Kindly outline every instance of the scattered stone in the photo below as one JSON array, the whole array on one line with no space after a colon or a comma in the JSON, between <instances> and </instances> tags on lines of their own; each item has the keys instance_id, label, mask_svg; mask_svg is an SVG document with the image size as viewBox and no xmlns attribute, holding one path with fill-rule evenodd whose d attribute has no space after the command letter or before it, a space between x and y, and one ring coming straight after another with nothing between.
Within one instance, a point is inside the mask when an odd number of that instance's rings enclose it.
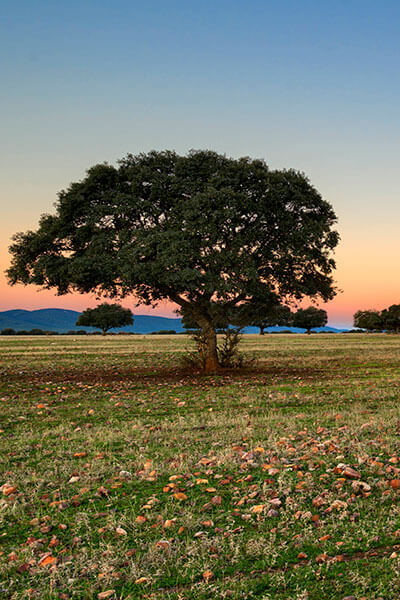
<instances>
[{"instance_id":1,"label":"scattered stone","mask_svg":"<svg viewBox=\"0 0 400 600\"><path fill-rule=\"evenodd\" d=\"M170 545L170 542L166 540L160 540L158 541L157 541L155 546L159 549L165 550L169 549Z\"/></svg>"},{"instance_id":2,"label":"scattered stone","mask_svg":"<svg viewBox=\"0 0 400 600\"><path fill-rule=\"evenodd\" d=\"M330 507L331 509L335 508L337 510L342 510L346 509L348 505L347 502L343 501L337 499L332 503Z\"/></svg>"},{"instance_id":3,"label":"scattered stone","mask_svg":"<svg viewBox=\"0 0 400 600\"><path fill-rule=\"evenodd\" d=\"M357 493L367 493L371 491L371 486L365 482L361 481L353 481L351 485L352 485L353 490Z\"/></svg>"},{"instance_id":4,"label":"scattered stone","mask_svg":"<svg viewBox=\"0 0 400 600\"><path fill-rule=\"evenodd\" d=\"M115 594L115 590L114 589L110 589L99 593L98 594L97 596L98 600L105 600L109 598Z\"/></svg>"},{"instance_id":5,"label":"scattered stone","mask_svg":"<svg viewBox=\"0 0 400 600\"><path fill-rule=\"evenodd\" d=\"M57 562L57 559L54 557L49 553L48 553L41 557L41 558L38 562L38 566L40 566L42 567L54 564Z\"/></svg>"},{"instance_id":6,"label":"scattered stone","mask_svg":"<svg viewBox=\"0 0 400 600\"><path fill-rule=\"evenodd\" d=\"M5 483L0 487L0 491L2 492L4 496L8 496L16 492L17 491L17 487L9 483Z\"/></svg>"},{"instance_id":7,"label":"scattered stone","mask_svg":"<svg viewBox=\"0 0 400 600\"><path fill-rule=\"evenodd\" d=\"M68 483L71 484L78 482L80 478L79 476L73 476L69 479Z\"/></svg>"},{"instance_id":8,"label":"scattered stone","mask_svg":"<svg viewBox=\"0 0 400 600\"><path fill-rule=\"evenodd\" d=\"M250 512L253 513L258 514L263 512L265 508L265 505L263 504L259 504L261 505L255 505L251 507Z\"/></svg>"},{"instance_id":9,"label":"scattered stone","mask_svg":"<svg viewBox=\"0 0 400 600\"><path fill-rule=\"evenodd\" d=\"M276 507L280 507L282 504L281 500L278 498L274 498L269 501L269 502L272 506Z\"/></svg>"},{"instance_id":10,"label":"scattered stone","mask_svg":"<svg viewBox=\"0 0 400 600\"><path fill-rule=\"evenodd\" d=\"M147 520L147 518L146 517L142 515L139 515L135 518L135 522L139 524L142 524L146 522Z\"/></svg>"},{"instance_id":11,"label":"scattered stone","mask_svg":"<svg viewBox=\"0 0 400 600\"><path fill-rule=\"evenodd\" d=\"M329 558L327 554L325 553L321 553L323 554L318 555L315 560L319 564L325 563L328 559Z\"/></svg>"},{"instance_id":12,"label":"scattered stone","mask_svg":"<svg viewBox=\"0 0 400 600\"><path fill-rule=\"evenodd\" d=\"M355 479L359 479L361 478L361 474L357 471L351 467L347 466L346 466L343 471L342 473L346 478Z\"/></svg>"}]
</instances>

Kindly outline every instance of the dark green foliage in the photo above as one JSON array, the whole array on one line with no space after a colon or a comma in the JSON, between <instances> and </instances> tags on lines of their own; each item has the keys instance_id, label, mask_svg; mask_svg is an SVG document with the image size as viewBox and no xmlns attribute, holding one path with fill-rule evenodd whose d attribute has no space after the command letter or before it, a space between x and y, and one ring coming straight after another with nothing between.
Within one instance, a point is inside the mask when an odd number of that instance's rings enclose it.
<instances>
[{"instance_id":1,"label":"dark green foliage","mask_svg":"<svg viewBox=\"0 0 400 600\"><path fill-rule=\"evenodd\" d=\"M85 330L69 330L63 335L75 335L73 336L80 335L87 335L87 331Z\"/></svg>"},{"instance_id":2,"label":"dark green foliage","mask_svg":"<svg viewBox=\"0 0 400 600\"><path fill-rule=\"evenodd\" d=\"M264 334L264 328L276 326L291 326L293 319L293 314L288 306L282 305L274 299L267 298L265 299L255 299L243 308L246 310L248 325L254 326L260 328L260 335Z\"/></svg>"},{"instance_id":3,"label":"dark green foliage","mask_svg":"<svg viewBox=\"0 0 400 600\"><path fill-rule=\"evenodd\" d=\"M98 293L116 297L134 294L139 303L151 304L166 299L188 309L207 339L207 370L215 370L217 363L214 317L215 309L223 314L255 297L276 295L278 302L287 298L318 297L327 300L335 295L331 273L335 265L330 253L338 244L338 234L332 228L336 220L334 211L303 174L293 170L271 171L263 161L246 158L234 160L210 151L192 151L185 157L169 151L153 153L128 155L115 167L105 163L92 167L84 179L60 193L55 215L42 215L38 231L17 234L10 249L13 258L8 273L10 283L32 283L57 290L60 295L72 291Z\"/></svg>"},{"instance_id":4,"label":"dark green foliage","mask_svg":"<svg viewBox=\"0 0 400 600\"><path fill-rule=\"evenodd\" d=\"M224 336L222 342L218 347L218 354L219 364L223 367L229 368L245 366L246 362L245 356L239 351L238 347L242 336L240 328L227 328L224 333Z\"/></svg>"},{"instance_id":5,"label":"dark green foliage","mask_svg":"<svg viewBox=\"0 0 400 600\"><path fill-rule=\"evenodd\" d=\"M152 332L151 331L151 335L175 335L177 332L174 330L161 330Z\"/></svg>"},{"instance_id":6,"label":"dark green foliage","mask_svg":"<svg viewBox=\"0 0 400 600\"><path fill-rule=\"evenodd\" d=\"M16 333L16 331L12 328L5 328L1 331L1 335L15 335Z\"/></svg>"},{"instance_id":7,"label":"dark green foliage","mask_svg":"<svg viewBox=\"0 0 400 600\"><path fill-rule=\"evenodd\" d=\"M310 333L311 329L322 327L326 325L328 320L326 311L324 310L311 306L305 309L300 309L294 314L293 319L293 326L306 329L307 333Z\"/></svg>"},{"instance_id":8,"label":"dark green foliage","mask_svg":"<svg viewBox=\"0 0 400 600\"><path fill-rule=\"evenodd\" d=\"M100 329L104 334L110 329L133 325L133 318L131 310L124 308L118 304L113 304L103 303L93 309L88 308L81 314L76 323L77 326L88 326Z\"/></svg>"},{"instance_id":9,"label":"dark green foliage","mask_svg":"<svg viewBox=\"0 0 400 600\"><path fill-rule=\"evenodd\" d=\"M379 311L375 310L367 310L363 311L359 310L354 314L353 318L353 322L354 326L358 328L365 329L368 331L372 331L376 330L378 331L382 330L383 326L383 322L382 315Z\"/></svg>"},{"instance_id":10,"label":"dark green foliage","mask_svg":"<svg viewBox=\"0 0 400 600\"><path fill-rule=\"evenodd\" d=\"M399 333L400 329L400 305L396 305L394 304L383 310L380 315L381 319L381 328L391 332Z\"/></svg>"},{"instance_id":11,"label":"dark green foliage","mask_svg":"<svg viewBox=\"0 0 400 600\"><path fill-rule=\"evenodd\" d=\"M373 310L360 310L355 313L353 318L354 320L354 326L369 331L367 332L376 331L385 331L399 333L400 329L400 305L394 304L381 311Z\"/></svg>"},{"instance_id":12,"label":"dark green foliage","mask_svg":"<svg viewBox=\"0 0 400 600\"><path fill-rule=\"evenodd\" d=\"M239 315L241 312L241 307L228 307L219 302L213 302L209 309L209 318L214 328L218 331L223 333L227 327L231 324L237 323ZM196 321L192 308L189 306L184 306L174 312L181 318L183 327L188 330L194 330L199 329L199 325ZM246 325L248 321L243 321L242 327Z\"/></svg>"}]
</instances>

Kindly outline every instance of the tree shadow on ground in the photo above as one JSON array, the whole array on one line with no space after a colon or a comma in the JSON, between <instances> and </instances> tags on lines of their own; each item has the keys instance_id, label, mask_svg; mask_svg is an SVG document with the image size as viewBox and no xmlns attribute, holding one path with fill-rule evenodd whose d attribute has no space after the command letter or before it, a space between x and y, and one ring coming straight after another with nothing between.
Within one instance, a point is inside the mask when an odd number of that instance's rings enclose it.
<instances>
[{"instance_id":1,"label":"tree shadow on ground","mask_svg":"<svg viewBox=\"0 0 400 600\"><path fill-rule=\"evenodd\" d=\"M344 375L329 367L308 367L287 365L281 366L263 364L255 367L236 369L222 369L216 374L205 374L198 370L186 368L164 368L122 367L116 368L92 366L80 367L59 367L51 368L45 367L41 369L17 371L5 370L0 373L0 381L9 384L13 382L42 385L48 383L76 383L93 385L116 384L126 383L135 384L151 384L158 385L162 384L197 385L209 387L220 387L226 385L240 383L263 385L268 385L281 381L318 381L337 378Z\"/></svg>"}]
</instances>

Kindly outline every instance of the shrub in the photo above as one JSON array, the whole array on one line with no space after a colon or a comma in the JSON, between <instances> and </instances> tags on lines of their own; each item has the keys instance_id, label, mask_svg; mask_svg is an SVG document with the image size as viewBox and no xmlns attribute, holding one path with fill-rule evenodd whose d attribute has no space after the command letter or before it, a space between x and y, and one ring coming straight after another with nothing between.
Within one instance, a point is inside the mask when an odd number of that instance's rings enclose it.
<instances>
[{"instance_id":1,"label":"shrub","mask_svg":"<svg viewBox=\"0 0 400 600\"><path fill-rule=\"evenodd\" d=\"M172 335L176 334L176 331L174 330L161 330L152 332L151 333L150 335Z\"/></svg>"}]
</instances>

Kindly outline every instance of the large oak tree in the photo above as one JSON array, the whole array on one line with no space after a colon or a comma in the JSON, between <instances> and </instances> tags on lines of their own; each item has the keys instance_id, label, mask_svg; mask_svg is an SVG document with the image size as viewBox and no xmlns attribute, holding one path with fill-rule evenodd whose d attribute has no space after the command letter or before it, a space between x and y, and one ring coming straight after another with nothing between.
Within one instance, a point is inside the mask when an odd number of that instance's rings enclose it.
<instances>
[{"instance_id":1,"label":"large oak tree","mask_svg":"<svg viewBox=\"0 0 400 600\"><path fill-rule=\"evenodd\" d=\"M270 170L264 161L247 158L234 159L209 151L192 151L184 157L170 151L125 156L116 167L101 163L89 169L85 178L59 193L55 214L42 216L38 230L17 234L11 247L12 263L7 273L10 283L30 283L56 289L60 295L71 291L94 292L111 297L135 296L138 302L154 304L161 300L169 300L190 311L207 339L206 371L215 371L218 367L213 306L218 303L218 312L232 309L263 295L274 294L279 301L319 297L326 301L335 295L331 273L335 265L330 253L338 244L338 233L332 229L336 220L334 211L303 174L293 170Z\"/></svg>"}]
</instances>

